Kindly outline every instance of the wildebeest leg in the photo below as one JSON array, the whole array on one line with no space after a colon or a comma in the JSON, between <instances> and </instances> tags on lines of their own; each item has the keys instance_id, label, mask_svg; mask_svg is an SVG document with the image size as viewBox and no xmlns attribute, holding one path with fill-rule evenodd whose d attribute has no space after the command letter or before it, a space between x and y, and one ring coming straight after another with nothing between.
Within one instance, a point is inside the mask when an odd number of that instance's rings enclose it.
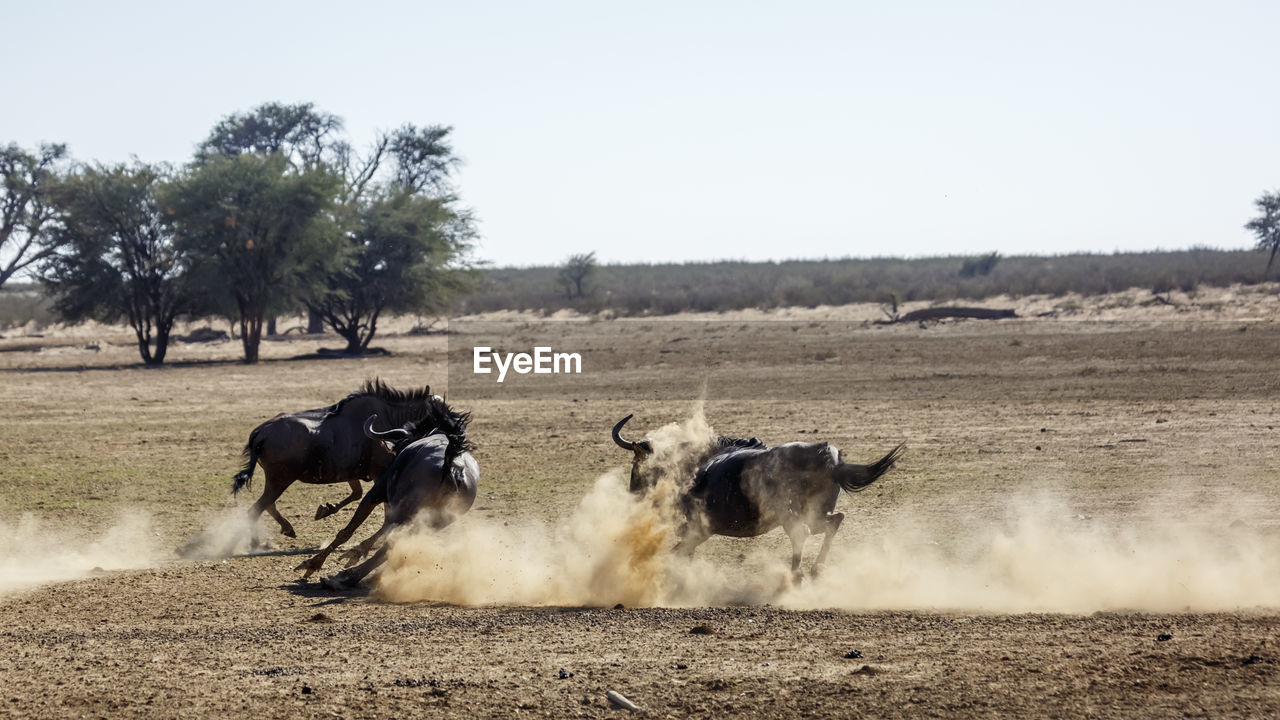
<instances>
[{"instance_id":1,"label":"wildebeest leg","mask_svg":"<svg viewBox=\"0 0 1280 720\"><path fill-rule=\"evenodd\" d=\"M345 590L356 586L373 570L386 561L387 549L384 545L372 557L357 566L349 568L333 575L322 579L321 584L326 588L332 590Z\"/></svg>"},{"instance_id":2,"label":"wildebeest leg","mask_svg":"<svg viewBox=\"0 0 1280 720\"><path fill-rule=\"evenodd\" d=\"M340 502L336 504L332 503L324 503L318 507L314 519L317 520L327 517L335 513L350 503L359 500L362 496L363 492L359 478L353 478L348 481L351 487L351 494Z\"/></svg>"},{"instance_id":3,"label":"wildebeest leg","mask_svg":"<svg viewBox=\"0 0 1280 720\"><path fill-rule=\"evenodd\" d=\"M331 552L347 541L368 517L376 506L385 501L385 489L375 484L374 488L363 498L348 524L338 532L333 541L316 555L300 564L294 570L305 570L302 579L304 580L321 567Z\"/></svg>"},{"instance_id":4,"label":"wildebeest leg","mask_svg":"<svg viewBox=\"0 0 1280 720\"><path fill-rule=\"evenodd\" d=\"M279 480L279 476L266 471L265 475L263 495L254 503L249 512L250 524L255 522L262 512L266 511L278 522L282 533L287 537L294 538L296 534L292 526L279 512L275 507L275 503L287 487L292 484L293 480L283 481Z\"/></svg>"},{"instance_id":5,"label":"wildebeest leg","mask_svg":"<svg viewBox=\"0 0 1280 720\"><path fill-rule=\"evenodd\" d=\"M342 553L339 557L339 561L346 562L346 567L350 567L367 555L369 551L379 538L383 536L388 529L388 525L385 521L383 526L376 532L353 548Z\"/></svg>"},{"instance_id":6,"label":"wildebeest leg","mask_svg":"<svg viewBox=\"0 0 1280 720\"><path fill-rule=\"evenodd\" d=\"M271 505L266 508L266 512L278 522L280 526L282 534L291 538L295 538L296 534L294 529L287 519L281 514L273 501Z\"/></svg>"},{"instance_id":7,"label":"wildebeest leg","mask_svg":"<svg viewBox=\"0 0 1280 720\"><path fill-rule=\"evenodd\" d=\"M791 542L793 552L791 567L793 579L797 583L803 578L800 571L804 541L806 540L809 534L808 528L800 520L792 518L784 524L784 530Z\"/></svg>"},{"instance_id":8,"label":"wildebeest leg","mask_svg":"<svg viewBox=\"0 0 1280 720\"><path fill-rule=\"evenodd\" d=\"M699 546L710 537L705 531L689 529L686 525L686 529L682 532L679 540L673 550L674 553L686 557L691 557L698 546Z\"/></svg>"},{"instance_id":9,"label":"wildebeest leg","mask_svg":"<svg viewBox=\"0 0 1280 720\"><path fill-rule=\"evenodd\" d=\"M816 578L820 568L824 563L831 545L833 537L840 527L844 517L843 513L831 513L826 516L825 521L826 527L823 542L812 572L812 576Z\"/></svg>"}]
</instances>

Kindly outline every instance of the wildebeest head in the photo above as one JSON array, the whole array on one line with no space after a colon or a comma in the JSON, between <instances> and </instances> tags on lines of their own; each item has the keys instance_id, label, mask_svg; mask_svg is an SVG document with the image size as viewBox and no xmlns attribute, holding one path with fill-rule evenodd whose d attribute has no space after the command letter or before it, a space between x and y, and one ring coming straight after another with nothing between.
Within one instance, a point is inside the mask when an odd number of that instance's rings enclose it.
<instances>
[{"instance_id":1,"label":"wildebeest head","mask_svg":"<svg viewBox=\"0 0 1280 720\"><path fill-rule=\"evenodd\" d=\"M629 441L623 438L621 434L622 428L635 414L629 414L617 423L612 430L612 436L615 443L620 447L633 453L629 490L633 493L641 493L649 489L657 480L656 473L650 468L646 468L647 462L653 454L653 447L650 440Z\"/></svg>"},{"instance_id":2,"label":"wildebeest head","mask_svg":"<svg viewBox=\"0 0 1280 720\"><path fill-rule=\"evenodd\" d=\"M450 457L475 449L473 445L466 437L466 430L471 418L470 413L453 411L439 396L431 396L428 402L428 411L425 417L407 423L401 427L382 431L375 430L377 415L372 415L365 421L364 428L365 435L370 438L392 443L392 450L396 455L408 445L433 433L441 433L449 439Z\"/></svg>"},{"instance_id":3,"label":"wildebeest head","mask_svg":"<svg viewBox=\"0 0 1280 720\"><path fill-rule=\"evenodd\" d=\"M633 453L629 487L631 493L642 494L653 488L664 474L669 474L682 486L692 479L697 469L711 457L728 449L740 447L764 447L764 443L756 438L743 439L721 436L693 439L682 439L676 447L664 448L661 458L657 457L653 442L647 438L635 441L629 441L622 437L621 430L634 415L628 415L613 426L612 437L618 446Z\"/></svg>"}]
</instances>

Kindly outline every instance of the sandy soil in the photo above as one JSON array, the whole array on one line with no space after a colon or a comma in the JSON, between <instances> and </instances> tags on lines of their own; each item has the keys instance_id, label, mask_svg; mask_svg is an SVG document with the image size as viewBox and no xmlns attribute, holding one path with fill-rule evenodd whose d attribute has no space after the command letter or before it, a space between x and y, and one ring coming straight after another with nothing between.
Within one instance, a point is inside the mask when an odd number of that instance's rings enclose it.
<instances>
[{"instance_id":1,"label":"sandy soil","mask_svg":"<svg viewBox=\"0 0 1280 720\"><path fill-rule=\"evenodd\" d=\"M617 690L653 715L679 717L1275 716L1280 713L1279 493L1274 483L1280 421L1280 300L1271 293L1238 288L1148 304L1149 294L1017 300L1022 320L878 326L879 308L825 308L684 318L548 323L525 315L455 319L452 335L407 335L412 318L379 341L392 355L358 360L292 360L338 340L297 337L267 343L259 366L239 365L237 342L175 346L172 367L146 371L119 328L6 332L0 343L0 381L7 410L0 424L0 707L13 716L208 716L227 713L287 717L481 716L614 717L604 693ZM759 589L787 553L781 532L752 540L712 539L697 552L712 601L685 607L616 607L606 587L585 604L505 602L500 562L480 603L460 604L427 588L414 602L386 602L377 588L335 594L297 581L291 568L329 538L348 515L310 521L316 505L345 494L339 487L293 486L279 504L300 532L296 540L276 536L274 550L206 559L178 559L172 550L199 532L241 515L253 497L227 498L247 431L276 412L328 405L375 374L400 387L430 384L473 413L482 494L455 537L517 542L546 537L521 551L522 563L553 571L596 550L555 540L608 472L628 460L607 438L611 423L633 411L636 434L688 419L699 396L716 430L770 441L826 440L868 461L904 439L910 450L895 470L866 492L840 500L847 517L824 574L797 589L715 595L716 586ZM584 351L583 375L529 378L505 387L460 373L457 355L502 329L516 348L546 337ZM492 561L463 544L422 570L445 574Z\"/></svg>"}]
</instances>

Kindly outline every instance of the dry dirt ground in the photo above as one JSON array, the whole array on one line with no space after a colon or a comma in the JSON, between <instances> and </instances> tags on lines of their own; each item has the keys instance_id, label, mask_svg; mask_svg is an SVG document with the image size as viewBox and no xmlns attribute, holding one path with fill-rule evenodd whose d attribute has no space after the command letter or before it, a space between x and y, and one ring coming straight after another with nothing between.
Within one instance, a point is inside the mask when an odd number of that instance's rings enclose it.
<instances>
[{"instance_id":1,"label":"dry dirt ground","mask_svg":"<svg viewBox=\"0 0 1280 720\"><path fill-rule=\"evenodd\" d=\"M519 315L454 321L452 335L389 335L379 341L392 355L358 360L292 359L338 340L298 337L267 343L258 366L238 365L235 342L175 347L164 370L141 369L127 335L113 328L5 332L0 358L0 716L614 717L604 693L614 689L658 717L1280 717L1279 489L1280 301L1273 293L1239 289L1149 305L1150 294L1018 301L1028 320L875 326L876 308L825 309L680 319L548 321ZM350 513L312 522L315 506L346 494L342 487L293 486L279 503L300 534L258 554L179 560L172 549L254 499L227 495L248 430L277 412L328 405L374 375L403 387L428 384L473 413L482 492L464 524L562 523L603 474L628 460L607 438L611 423L633 411L636 434L688 418L699 397L715 430L769 441L828 440L865 462L905 439L910 449L896 469L868 491L840 500L847 518L821 580L845 596L795 595L685 607L617 607L605 599L586 605L456 604L429 597L394 604L367 590L335 594L298 581L292 568L332 535ZM516 379L509 388L459 373L472 344L498 333L513 350L548 336L585 355L582 375ZM712 539L697 552L719 577L746 582L787 548L779 530L756 540ZM584 551L564 545L545 549L550 559Z\"/></svg>"}]
</instances>

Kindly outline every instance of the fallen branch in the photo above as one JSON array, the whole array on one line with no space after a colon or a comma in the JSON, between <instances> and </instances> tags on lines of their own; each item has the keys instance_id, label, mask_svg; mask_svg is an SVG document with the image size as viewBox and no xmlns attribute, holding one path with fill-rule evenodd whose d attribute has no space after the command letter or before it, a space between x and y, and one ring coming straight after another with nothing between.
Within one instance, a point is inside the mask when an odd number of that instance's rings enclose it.
<instances>
[{"instance_id":1,"label":"fallen branch","mask_svg":"<svg viewBox=\"0 0 1280 720\"><path fill-rule=\"evenodd\" d=\"M380 347L373 347L367 348L360 352L351 353L344 349L328 348L321 347L317 349L316 354L323 357L348 358L355 358L373 356L389 356L392 354L387 350Z\"/></svg>"},{"instance_id":2,"label":"fallen branch","mask_svg":"<svg viewBox=\"0 0 1280 720\"><path fill-rule=\"evenodd\" d=\"M1014 309L996 309L965 307L936 307L922 309L907 313L893 320L885 321L877 321L878 324L890 324L910 322L920 322L950 318L965 318L994 320L1018 317Z\"/></svg>"}]
</instances>

